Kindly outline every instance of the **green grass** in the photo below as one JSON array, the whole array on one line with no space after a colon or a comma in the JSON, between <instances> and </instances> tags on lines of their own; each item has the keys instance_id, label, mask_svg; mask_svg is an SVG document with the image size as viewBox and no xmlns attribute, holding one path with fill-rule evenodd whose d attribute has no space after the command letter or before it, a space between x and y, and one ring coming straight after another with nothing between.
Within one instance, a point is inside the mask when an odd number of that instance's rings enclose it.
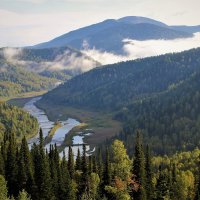
<instances>
[{"instance_id":1,"label":"green grass","mask_svg":"<svg viewBox=\"0 0 200 200\"><path fill-rule=\"evenodd\" d=\"M5 99L7 102L8 103L15 106L23 108L25 104L29 101L34 97L40 96L47 92L48 91L41 91L39 92L35 92L25 93L19 97L12 97L14 98Z\"/></svg>"},{"instance_id":2,"label":"green grass","mask_svg":"<svg viewBox=\"0 0 200 200\"><path fill-rule=\"evenodd\" d=\"M52 139L54 135L57 130L58 129L63 126L61 124L60 122L56 122L55 124L49 132L47 137L45 138L44 143L45 145L51 142Z\"/></svg>"}]
</instances>

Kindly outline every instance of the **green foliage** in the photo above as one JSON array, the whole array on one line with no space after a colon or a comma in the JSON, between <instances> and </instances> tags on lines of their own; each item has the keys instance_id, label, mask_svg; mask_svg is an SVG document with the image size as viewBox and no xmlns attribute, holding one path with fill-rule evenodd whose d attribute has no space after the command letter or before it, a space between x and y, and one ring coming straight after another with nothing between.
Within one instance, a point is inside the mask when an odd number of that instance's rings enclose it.
<instances>
[{"instance_id":1,"label":"green foliage","mask_svg":"<svg viewBox=\"0 0 200 200\"><path fill-rule=\"evenodd\" d=\"M135 101L153 94L168 90L169 87L173 84L177 85L199 70L200 59L199 58L199 53L200 49L197 49L177 54L170 54L157 57L148 58L140 60L124 62L97 68L73 78L69 81L45 95L43 99L40 101L40 105L48 103L48 104L59 105L65 105L79 107L85 107L90 109L103 110L114 110L122 108Z\"/></svg>"},{"instance_id":2,"label":"green foliage","mask_svg":"<svg viewBox=\"0 0 200 200\"><path fill-rule=\"evenodd\" d=\"M57 79L50 78L44 77L32 72L26 71L28 70L21 68L23 67L15 66L13 65L4 61L0 60L0 97L14 97L24 93L36 91L46 90L54 88L57 81Z\"/></svg>"},{"instance_id":3,"label":"green foliage","mask_svg":"<svg viewBox=\"0 0 200 200\"><path fill-rule=\"evenodd\" d=\"M31 200L31 199L28 194L25 190L22 190L19 194L17 200Z\"/></svg>"},{"instance_id":4,"label":"green foliage","mask_svg":"<svg viewBox=\"0 0 200 200\"><path fill-rule=\"evenodd\" d=\"M8 134L12 133L20 140L25 136L28 138L37 134L38 130L38 125L37 120L28 113L14 106L9 105L5 103L0 103L0 141L4 140L3 139L4 134Z\"/></svg>"},{"instance_id":5,"label":"green foliage","mask_svg":"<svg viewBox=\"0 0 200 200\"><path fill-rule=\"evenodd\" d=\"M7 196L8 192L6 185L6 182L3 176L1 174L0 177L0 200L8 200Z\"/></svg>"}]
</instances>

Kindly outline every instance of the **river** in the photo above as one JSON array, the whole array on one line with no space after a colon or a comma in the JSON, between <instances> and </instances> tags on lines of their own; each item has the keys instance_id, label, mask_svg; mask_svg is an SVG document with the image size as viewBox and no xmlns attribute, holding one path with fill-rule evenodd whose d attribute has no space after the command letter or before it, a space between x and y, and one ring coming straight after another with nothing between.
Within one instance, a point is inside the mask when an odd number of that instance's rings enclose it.
<instances>
[{"instance_id":1,"label":"river","mask_svg":"<svg viewBox=\"0 0 200 200\"><path fill-rule=\"evenodd\" d=\"M27 102L24 106L24 110L28 111L28 112L38 120L39 126L42 129L44 138L48 136L49 131L53 128L54 124L54 122L49 120L45 112L42 110L36 107L35 103L42 98L40 97L36 97ZM77 119L68 118L66 121L61 121L61 127L56 130L54 135L50 143L48 143L45 147L48 151L50 146L51 145L56 143L58 147L59 146L62 145L66 135L67 134L75 127L81 124L80 123ZM81 134L83 133L79 133L79 135L74 136L72 140L73 144L72 149L75 157L77 155L78 147L79 149L82 154L82 144L84 144L83 140L85 136ZM34 143L38 143L39 141L39 133L34 137L32 138L28 141L30 149L33 144ZM95 150L94 148L91 152L89 145L86 145L86 150L88 151L88 155L89 155ZM68 151L68 147L65 147L64 151L67 158ZM60 156L62 157L64 152L60 152Z\"/></svg>"}]
</instances>

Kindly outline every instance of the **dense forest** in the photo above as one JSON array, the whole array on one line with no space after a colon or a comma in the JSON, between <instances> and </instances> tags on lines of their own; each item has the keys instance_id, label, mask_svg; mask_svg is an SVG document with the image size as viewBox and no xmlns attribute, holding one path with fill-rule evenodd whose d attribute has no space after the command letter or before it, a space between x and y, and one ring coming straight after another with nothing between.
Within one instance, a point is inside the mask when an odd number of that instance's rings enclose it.
<instances>
[{"instance_id":1,"label":"dense forest","mask_svg":"<svg viewBox=\"0 0 200 200\"><path fill-rule=\"evenodd\" d=\"M109 110L107 109L115 110L125 106L131 103L135 100L149 96L155 93L162 92L186 79L194 73L200 71L200 57L199 59L200 49L195 49L175 54L170 54L133 61L129 61L97 68L83 74L75 77L59 87L45 95L40 102L40 105L45 104L65 105L69 106L82 107L98 110Z\"/></svg>"},{"instance_id":2,"label":"dense forest","mask_svg":"<svg viewBox=\"0 0 200 200\"><path fill-rule=\"evenodd\" d=\"M185 152L169 157L152 157L149 146L144 147L141 132L138 130L136 134L134 155L129 156L123 143L119 140L114 140L111 146L106 147L106 151L103 155L100 148L95 155L87 157L85 144L83 147L83 152L81 156L79 150L76 158L74 158L71 147L69 147L68 156L64 154L61 160L56 145L52 145L49 152L45 151L44 146L44 139L40 130L40 142L37 146L35 143L30 151L25 136L22 140L20 147L16 145L16 141L13 134L5 134L3 142L1 142L0 157L0 197L5 200L12 197L12 199L25 200L29 199L36 200L67 200L99 200L97 199L129 200L133 199L140 200L157 200L166 199L175 200L179 199L184 200L199 200L200 185L199 181L200 165L199 160L200 150L197 149L192 152Z\"/></svg>"},{"instance_id":3,"label":"dense forest","mask_svg":"<svg viewBox=\"0 0 200 200\"><path fill-rule=\"evenodd\" d=\"M3 140L3 136L9 134L14 134L17 139L17 142L21 141L21 140L25 135L28 139L29 138L37 134L39 129L39 127L36 119L33 117L28 113L14 106L9 105L5 103L1 103L0 101L0 142L4 141Z\"/></svg>"},{"instance_id":4,"label":"dense forest","mask_svg":"<svg viewBox=\"0 0 200 200\"><path fill-rule=\"evenodd\" d=\"M153 148L154 152L161 154L169 154L177 151L178 150L191 150L196 147L200 147L200 101L200 72L192 75L189 79L183 82L173 86L166 92L158 94L151 98L147 98L143 100L134 103L121 110L116 116L117 119L124 121L124 132L120 136L125 142L127 146L129 151L133 151L131 142L129 142L134 136L131 132L139 128L143 130L145 139Z\"/></svg>"},{"instance_id":5,"label":"dense forest","mask_svg":"<svg viewBox=\"0 0 200 200\"><path fill-rule=\"evenodd\" d=\"M44 77L32 72L29 72L20 67L16 66L13 65L4 61L0 60L0 97L15 97L27 92L35 92L43 90L47 90L51 89L55 87L55 83L59 81L58 80L54 78L50 78Z\"/></svg>"}]
</instances>

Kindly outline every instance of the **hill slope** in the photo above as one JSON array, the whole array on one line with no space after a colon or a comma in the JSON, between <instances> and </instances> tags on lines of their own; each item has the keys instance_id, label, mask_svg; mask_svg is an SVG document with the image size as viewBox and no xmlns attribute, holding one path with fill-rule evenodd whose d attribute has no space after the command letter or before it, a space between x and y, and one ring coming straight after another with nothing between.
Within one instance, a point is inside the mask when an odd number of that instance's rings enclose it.
<instances>
[{"instance_id":1,"label":"hill slope","mask_svg":"<svg viewBox=\"0 0 200 200\"><path fill-rule=\"evenodd\" d=\"M0 59L3 61L4 60L12 64L20 66L29 71L38 73L44 75L42 76L54 77L58 79L64 80L68 80L72 74L73 75L78 74L98 66L101 64L91 58L76 50L66 46L67 47L53 48L38 49L20 48L0 48Z\"/></svg>"},{"instance_id":2,"label":"hill slope","mask_svg":"<svg viewBox=\"0 0 200 200\"><path fill-rule=\"evenodd\" d=\"M9 134L14 134L20 142L23 136L26 136L26 138L29 138L33 136L38 133L38 131L39 127L36 119L31 116L26 112L16 107L3 103L0 102L0 142L2 141L3 137L4 134L8 135Z\"/></svg>"},{"instance_id":3,"label":"hill slope","mask_svg":"<svg viewBox=\"0 0 200 200\"><path fill-rule=\"evenodd\" d=\"M200 70L200 48L176 54L169 54L161 56L143 59L142 60L130 61L102 67L95 69L74 78L45 95L41 101L41 104L69 105L72 106L98 110L115 110L127 105L133 101L156 93L161 92L166 90L175 84L177 84L186 79L194 73Z\"/></svg>"},{"instance_id":4,"label":"hill slope","mask_svg":"<svg viewBox=\"0 0 200 200\"><path fill-rule=\"evenodd\" d=\"M13 64L3 62L3 64L0 60L0 98L7 97L13 97L29 92L38 92L42 90L48 90L54 88L56 83L58 80L50 78L43 77L35 73L27 71L20 67L12 65Z\"/></svg>"},{"instance_id":5,"label":"hill slope","mask_svg":"<svg viewBox=\"0 0 200 200\"><path fill-rule=\"evenodd\" d=\"M86 27L67 33L52 40L35 46L32 48L40 48L59 47L69 45L78 49L82 49L85 43L89 44L90 48L96 47L94 48L104 51L109 51L117 53L123 53L123 40L128 38L137 40L160 39L168 39L183 38L192 37L192 33L190 31L186 32L181 30L176 29L176 27L173 28L155 20L150 19L141 17L136 17L125 17L118 20L111 19Z\"/></svg>"}]
</instances>

